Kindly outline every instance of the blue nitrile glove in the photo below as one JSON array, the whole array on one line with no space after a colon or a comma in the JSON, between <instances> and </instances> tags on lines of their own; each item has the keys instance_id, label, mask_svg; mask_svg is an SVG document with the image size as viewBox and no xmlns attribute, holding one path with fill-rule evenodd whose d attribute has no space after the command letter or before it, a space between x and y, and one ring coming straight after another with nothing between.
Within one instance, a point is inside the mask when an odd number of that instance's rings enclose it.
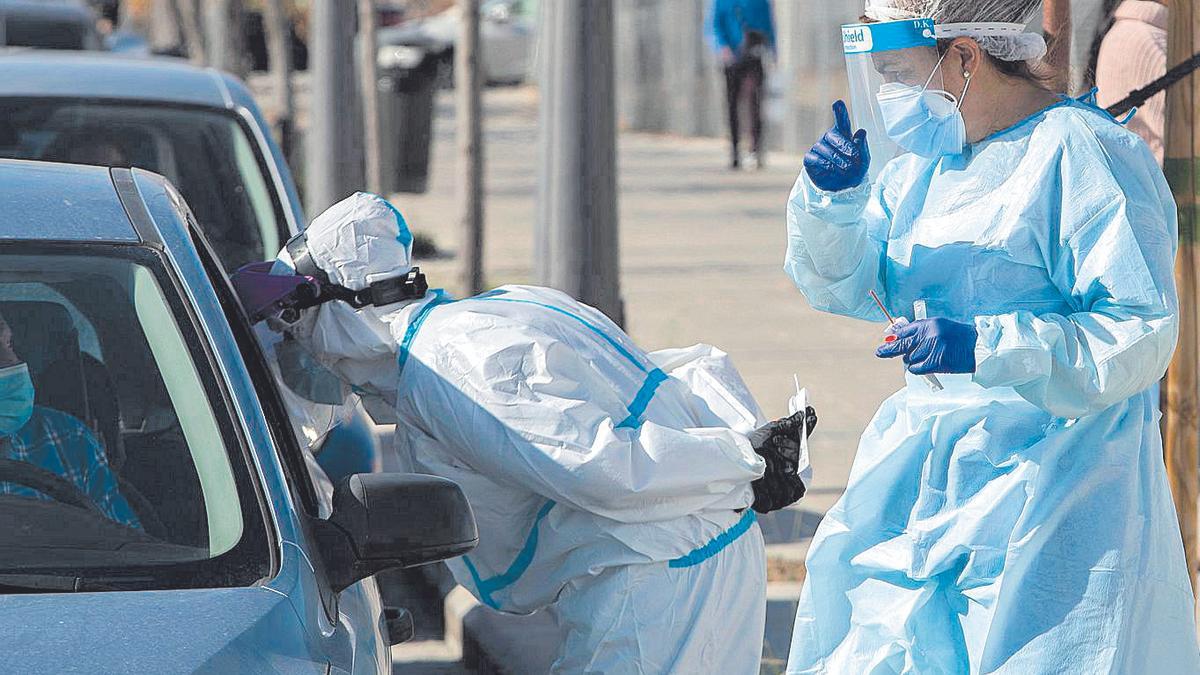
<instances>
[{"instance_id":1,"label":"blue nitrile glove","mask_svg":"<svg viewBox=\"0 0 1200 675\"><path fill-rule=\"evenodd\" d=\"M821 190L834 192L856 187L862 184L867 175L870 164L870 156L866 131L861 129L856 134L852 128L846 104L840 100L833 104L835 124L812 148L804 158L805 169L812 183Z\"/></svg>"},{"instance_id":2,"label":"blue nitrile glove","mask_svg":"<svg viewBox=\"0 0 1200 675\"><path fill-rule=\"evenodd\" d=\"M946 374L959 374L974 373L976 369L975 350L978 338L977 331L973 325L960 323L942 318L917 320L898 329L895 333L897 339L880 347L876 355L881 358L892 358L903 356L910 372L916 375L941 373Z\"/></svg>"}]
</instances>

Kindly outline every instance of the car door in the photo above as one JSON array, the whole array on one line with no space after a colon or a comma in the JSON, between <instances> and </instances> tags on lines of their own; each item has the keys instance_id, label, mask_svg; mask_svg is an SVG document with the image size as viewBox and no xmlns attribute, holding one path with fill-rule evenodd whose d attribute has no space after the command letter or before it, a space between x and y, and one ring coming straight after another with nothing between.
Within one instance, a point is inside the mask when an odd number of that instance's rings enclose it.
<instances>
[{"instance_id":1,"label":"car door","mask_svg":"<svg viewBox=\"0 0 1200 675\"><path fill-rule=\"evenodd\" d=\"M279 390L250 324L223 269L193 219L187 217L191 237L215 290L253 380L289 481L290 490L304 520L309 523L328 512L331 487L318 466L300 446L293 434ZM311 548L303 552L314 568L318 597L304 597L297 604L303 620L311 626L319 625L321 612L336 626L333 634L319 636L318 644L329 660L334 673L390 673L390 656L386 636L385 615L375 579L368 578L334 594L323 570L321 552L315 549L316 539L310 526L306 538Z\"/></svg>"}]
</instances>

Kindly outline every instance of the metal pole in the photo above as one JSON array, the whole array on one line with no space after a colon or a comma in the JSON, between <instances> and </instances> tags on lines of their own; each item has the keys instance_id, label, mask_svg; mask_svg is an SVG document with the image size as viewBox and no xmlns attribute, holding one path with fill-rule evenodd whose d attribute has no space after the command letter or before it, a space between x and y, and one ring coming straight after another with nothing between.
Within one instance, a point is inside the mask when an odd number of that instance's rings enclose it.
<instances>
[{"instance_id":1,"label":"metal pole","mask_svg":"<svg viewBox=\"0 0 1200 675\"><path fill-rule=\"evenodd\" d=\"M460 178L458 199L462 232L462 250L460 256L460 288L467 294L473 295L483 291L483 207L484 195L483 172L482 100L482 76L479 59L480 25L480 0L458 0L461 9L460 32L455 51L456 107L458 162Z\"/></svg>"},{"instance_id":2,"label":"metal pole","mask_svg":"<svg viewBox=\"0 0 1200 675\"><path fill-rule=\"evenodd\" d=\"M204 7L203 21L208 62L212 67L226 71L233 72L236 55L233 51L232 29L231 22L231 0L206 0Z\"/></svg>"},{"instance_id":3,"label":"metal pole","mask_svg":"<svg viewBox=\"0 0 1200 675\"><path fill-rule=\"evenodd\" d=\"M203 66L207 64L203 34L200 28L199 11L194 0L167 0L172 15L177 22L182 39L184 50L193 64Z\"/></svg>"},{"instance_id":4,"label":"metal pole","mask_svg":"<svg viewBox=\"0 0 1200 675\"><path fill-rule=\"evenodd\" d=\"M356 190L362 183L361 137L354 133L357 125L354 119L358 109L353 64L353 25L355 18L355 5L345 0L313 0L310 7L310 89L311 123L305 146L307 199L309 213L319 213Z\"/></svg>"},{"instance_id":5,"label":"metal pole","mask_svg":"<svg viewBox=\"0 0 1200 675\"><path fill-rule=\"evenodd\" d=\"M275 97L275 133L286 158L290 159L292 155L294 115L294 93L292 82L293 63L291 44L291 21L283 5L283 0L265 0L263 7L264 27L267 41L270 76Z\"/></svg>"},{"instance_id":6,"label":"metal pole","mask_svg":"<svg viewBox=\"0 0 1200 675\"><path fill-rule=\"evenodd\" d=\"M1195 587L1198 567L1197 501L1200 496L1200 420L1197 401L1200 390L1200 319L1199 315L1200 285L1197 269L1200 264L1200 250L1196 247L1197 225L1196 155L1200 146L1195 107L1200 101L1194 74L1171 88L1167 95L1167 137L1165 170L1178 206L1180 247L1176 267L1176 279L1180 305L1180 330L1177 350L1162 391L1164 449L1169 481L1179 518L1189 572ZM1168 46L1168 65L1183 62L1200 48L1197 14L1192 0L1171 0Z\"/></svg>"},{"instance_id":7,"label":"metal pole","mask_svg":"<svg viewBox=\"0 0 1200 675\"><path fill-rule=\"evenodd\" d=\"M178 47L186 54L187 46L182 29L182 20L177 0L152 0L149 11L147 31L151 49L162 50Z\"/></svg>"},{"instance_id":8,"label":"metal pole","mask_svg":"<svg viewBox=\"0 0 1200 675\"><path fill-rule=\"evenodd\" d=\"M363 105L363 131L366 185L368 190L375 193L382 193L383 189L380 128L378 87L377 76L377 60L376 14L374 0L359 0L358 5L360 54L359 59L360 89Z\"/></svg>"},{"instance_id":9,"label":"metal pole","mask_svg":"<svg viewBox=\"0 0 1200 675\"><path fill-rule=\"evenodd\" d=\"M540 178L539 271L541 281L598 308L620 324L624 319L619 276L613 10L613 0L557 0L542 4L548 22L545 69L542 75L542 126L543 159Z\"/></svg>"}]
</instances>

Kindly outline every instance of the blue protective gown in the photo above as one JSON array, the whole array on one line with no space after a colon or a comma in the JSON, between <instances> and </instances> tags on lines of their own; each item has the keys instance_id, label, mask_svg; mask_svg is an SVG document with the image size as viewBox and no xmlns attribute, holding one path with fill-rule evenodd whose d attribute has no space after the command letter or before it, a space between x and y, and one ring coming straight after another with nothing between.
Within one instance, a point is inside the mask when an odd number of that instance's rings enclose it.
<instances>
[{"instance_id":1,"label":"blue protective gown","mask_svg":"<svg viewBox=\"0 0 1200 675\"><path fill-rule=\"evenodd\" d=\"M930 162L907 154L888 164L875 184L837 193L821 192L802 174L789 201L787 272L817 309L868 320L884 320L867 293L877 289L894 315L911 317L914 300L926 300L929 316L974 323L979 333L975 375L940 376L947 389L935 394L920 377L908 376L907 386L885 402L862 437L846 492L822 523L810 548L788 673L1200 673L1192 595L1162 454L1155 386L1169 364L1177 337L1177 299L1173 274L1178 224L1172 195L1148 148L1108 116L1079 102L1065 101L969 148L964 155Z\"/></svg>"}]
</instances>

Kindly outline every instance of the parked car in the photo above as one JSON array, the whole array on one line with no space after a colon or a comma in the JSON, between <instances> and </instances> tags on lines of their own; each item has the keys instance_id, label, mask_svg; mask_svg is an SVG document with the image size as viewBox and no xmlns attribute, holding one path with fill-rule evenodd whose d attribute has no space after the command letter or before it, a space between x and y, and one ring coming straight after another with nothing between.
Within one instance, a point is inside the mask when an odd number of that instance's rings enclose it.
<instances>
[{"instance_id":1,"label":"parked car","mask_svg":"<svg viewBox=\"0 0 1200 675\"><path fill-rule=\"evenodd\" d=\"M0 451L0 544L0 647L6 672L188 672L391 673L388 645L412 633L400 615L384 612L372 575L385 569L430 562L469 551L477 537L471 511L457 485L439 478L398 474L356 475L345 480L332 495L317 486L286 418L280 393L224 273L180 195L164 178L144 171L4 160L0 166L0 313L12 330L13 349L28 363L36 393L35 417L58 439L98 439L108 462L92 462L87 485L102 485L103 499L80 489L71 468ZM124 518L113 516L114 504L124 507Z\"/></svg>"},{"instance_id":2,"label":"parked car","mask_svg":"<svg viewBox=\"0 0 1200 675\"><path fill-rule=\"evenodd\" d=\"M0 0L0 46L13 47L26 47L68 50L99 50L103 48L103 40L97 28L97 14L82 0Z\"/></svg>"},{"instance_id":3,"label":"parked car","mask_svg":"<svg viewBox=\"0 0 1200 675\"><path fill-rule=\"evenodd\" d=\"M481 5L480 48L480 61L486 84L517 84L526 80L531 69L536 38L536 21L531 9L533 5L532 0L488 0ZM379 30L377 38L381 60L418 63L432 55L439 63L443 84L452 84L454 53L461 17L458 6L429 17L410 21L395 27Z\"/></svg>"},{"instance_id":4,"label":"parked car","mask_svg":"<svg viewBox=\"0 0 1200 675\"><path fill-rule=\"evenodd\" d=\"M272 139L269 127L246 87L233 76L168 59L150 60L124 58L116 55L42 51L0 54L0 158L6 158L142 168L165 176L181 191L224 268L230 272L247 263L273 259L284 243L307 223L285 156ZM324 411L344 420L325 437L303 432L297 423L298 432L322 462L344 470L331 478L382 466L381 448L373 439L373 427L352 399L337 409Z\"/></svg>"}]
</instances>

